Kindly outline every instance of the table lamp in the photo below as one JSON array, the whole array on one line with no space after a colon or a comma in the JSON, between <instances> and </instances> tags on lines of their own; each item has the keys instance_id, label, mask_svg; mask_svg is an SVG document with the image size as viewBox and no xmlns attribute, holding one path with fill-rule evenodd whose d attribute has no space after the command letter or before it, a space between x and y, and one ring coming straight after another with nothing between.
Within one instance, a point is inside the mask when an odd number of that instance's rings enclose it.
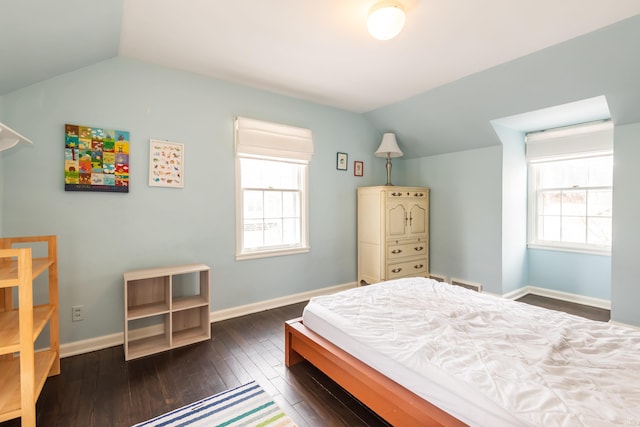
<instances>
[{"instance_id":1,"label":"table lamp","mask_svg":"<svg viewBox=\"0 0 640 427\"><path fill-rule=\"evenodd\" d=\"M384 133L383 136L382 141L379 147L375 153L374 153L376 157L386 157L387 182L386 185L390 186L394 184L391 184L390 175L392 166L391 161L391 157L401 157L403 153L398 146L395 135L394 133Z\"/></svg>"}]
</instances>

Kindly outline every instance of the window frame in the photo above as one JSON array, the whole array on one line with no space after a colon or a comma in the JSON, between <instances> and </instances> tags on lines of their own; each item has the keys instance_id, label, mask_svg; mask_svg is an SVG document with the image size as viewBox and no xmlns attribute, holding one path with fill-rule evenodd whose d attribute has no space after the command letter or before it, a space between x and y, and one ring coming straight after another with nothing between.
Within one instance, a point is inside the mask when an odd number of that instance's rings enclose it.
<instances>
[{"instance_id":1,"label":"window frame","mask_svg":"<svg viewBox=\"0 0 640 427\"><path fill-rule=\"evenodd\" d=\"M539 219L538 210L539 196L539 175L535 166L556 161L584 159L598 157L609 157L613 160L613 151L609 152L579 153L569 156L563 156L555 159L551 158L527 162L528 188L528 216L527 225L528 229L527 238L527 247L529 248L581 253L605 255L611 255L611 245L600 245L585 243L578 243L544 240L537 240ZM613 193L613 182L611 186L558 187L553 189L557 191L570 190L593 190L610 189ZM590 217L585 214L586 218Z\"/></svg>"},{"instance_id":2,"label":"window frame","mask_svg":"<svg viewBox=\"0 0 640 427\"><path fill-rule=\"evenodd\" d=\"M236 154L236 256L236 260L242 260L305 253L310 252L309 235L308 195L309 171L309 162L305 161L296 161L288 159L240 154ZM242 185L241 159L243 158L288 163L295 163L302 167L302 171L299 175L300 185L300 235L301 241L299 245L274 246L255 248L249 250L244 247L244 200L243 193L245 189Z\"/></svg>"}]
</instances>

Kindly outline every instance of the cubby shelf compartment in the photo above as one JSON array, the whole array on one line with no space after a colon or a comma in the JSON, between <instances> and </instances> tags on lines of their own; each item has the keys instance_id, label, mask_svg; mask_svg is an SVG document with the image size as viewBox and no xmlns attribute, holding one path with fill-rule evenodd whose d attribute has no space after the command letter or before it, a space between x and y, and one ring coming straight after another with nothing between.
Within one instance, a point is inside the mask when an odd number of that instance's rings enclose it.
<instances>
[{"instance_id":1,"label":"cubby shelf compartment","mask_svg":"<svg viewBox=\"0 0 640 427\"><path fill-rule=\"evenodd\" d=\"M125 359L129 360L210 339L211 335L209 318L210 290L210 268L202 263L174 266L124 272L124 347Z\"/></svg>"},{"instance_id":2,"label":"cubby shelf compartment","mask_svg":"<svg viewBox=\"0 0 640 427\"><path fill-rule=\"evenodd\" d=\"M47 378L60 373L58 291L57 248L57 236L0 237L0 422L20 417L22 427L34 427L36 423L36 402ZM41 292L34 292L34 280L47 272L48 294L46 304L34 305L34 293L37 298ZM47 325L49 326L49 348L44 351L35 351L34 343ZM34 258L33 253L46 252L46 257Z\"/></svg>"}]
</instances>

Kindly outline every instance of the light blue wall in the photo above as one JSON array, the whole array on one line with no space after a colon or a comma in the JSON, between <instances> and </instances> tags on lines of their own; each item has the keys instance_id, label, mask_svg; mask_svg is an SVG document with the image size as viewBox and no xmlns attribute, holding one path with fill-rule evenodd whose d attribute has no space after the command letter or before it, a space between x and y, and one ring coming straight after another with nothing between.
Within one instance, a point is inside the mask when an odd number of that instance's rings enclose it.
<instances>
[{"instance_id":1,"label":"light blue wall","mask_svg":"<svg viewBox=\"0 0 640 427\"><path fill-rule=\"evenodd\" d=\"M502 143L502 246L502 295L519 289L527 285L528 270L526 241L527 237L527 167L524 146L524 134L494 123L494 129Z\"/></svg>"},{"instance_id":2,"label":"light blue wall","mask_svg":"<svg viewBox=\"0 0 640 427\"><path fill-rule=\"evenodd\" d=\"M502 159L502 147L496 146L487 148L413 159L403 161L405 169L405 184L410 185L427 185L430 189L430 270L434 273L465 280L482 283L485 291L502 295L501 205Z\"/></svg>"},{"instance_id":3,"label":"light blue wall","mask_svg":"<svg viewBox=\"0 0 640 427\"><path fill-rule=\"evenodd\" d=\"M494 285L494 292L505 293L518 288L518 282L560 291L577 293L584 296L612 300L614 319L617 305L630 304L628 300L616 302L617 295L626 295L630 277L637 271L632 269L617 272L628 282L611 285L611 257L534 250L523 257L526 227L522 204L527 188L520 182L527 168L513 165L522 163L522 153L517 153L501 143L492 124L496 120L600 96L605 96L613 123L617 126L638 122L637 102L640 98L640 81L637 77L640 66L637 45L640 17L634 17L616 24L466 77L391 105L369 112L365 115L379 128L395 132L408 157L421 157L410 164L420 166L430 165L444 152L457 151L452 158L463 158L466 147L503 145L501 178L484 189L485 193L499 198L501 222L496 235L488 241L499 240L489 250L491 254L500 253L501 260L491 265L502 272L501 280ZM457 241L459 234L450 242L444 235L434 239L438 246L432 246L432 272L453 275L444 269L446 263L463 265L456 268L471 271L479 277L478 268L470 268L464 253L457 254L458 249L467 245ZM470 242L476 242L487 232L482 226L492 218L481 218L477 228L467 230L470 234L463 238ZM630 209L626 206L614 208L614 229L622 209ZM456 166L454 160L449 164L451 173L469 165ZM475 209L472 203L464 203L458 209ZM617 248L617 253L631 256L626 248ZM640 311L632 316L636 324L640 324ZM431 233L440 233L434 218ZM473 165L469 171L470 176L482 166ZM427 171L418 168L423 177L432 178ZM516 239L510 238L519 226L521 231ZM449 257L446 261L439 258L438 251ZM619 239L614 238L614 259ZM640 157L629 152L637 165ZM438 209L434 196L432 211ZM637 185L637 179L631 183L623 185ZM514 186L513 177L520 183ZM516 194L520 186L522 194ZM467 277L479 281L477 277Z\"/></svg>"},{"instance_id":4,"label":"light blue wall","mask_svg":"<svg viewBox=\"0 0 640 427\"><path fill-rule=\"evenodd\" d=\"M373 155L381 136L361 115L118 57L17 91L4 96L4 121L34 141L34 146L20 146L4 153L2 226L5 235L57 234L59 239L61 339L64 343L123 331L123 271L184 263L201 262L212 266L212 311L356 281L356 186L384 183L385 170ZM310 233L311 253L243 261L235 261L235 201L233 119L236 115L309 128L313 131L315 153L310 165ZM129 194L78 192L65 192L63 184L64 123L119 129L131 132L131 184ZM149 138L164 139L185 144L185 189L148 187ZM349 153L349 171L336 171L336 151ZM70 323L73 305L85 305L86 321ZM365 178L353 177L353 160L365 161Z\"/></svg>"},{"instance_id":5,"label":"light blue wall","mask_svg":"<svg viewBox=\"0 0 640 427\"><path fill-rule=\"evenodd\" d=\"M385 183L384 159L372 157L381 137L364 116L194 75L120 58L111 60L19 90L0 98L0 119L34 141L34 146L20 146L0 154L0 235L58 234L60 249L61 318L63 343L122 331L122 271L185 262L205 262L213 267L212 310L224 309L356 280L355 187ZM609 272L613 277L611 296L613 320L640 324L635 304L640 300L637 265L640 201L637 191L640 129L635 125L616 127L613 258L531 250L523 261L521 242L524 217L520 215L526 185L518 192L522 180L521 153L496 141L493 147L411 159L394 159L393 183L408 185L431 186L431 272L482 283L488 292L502 294L526 284L605 299ZM310 169L311 254L236 262L234 258L234 197L233 118L236 114L313 129L315 152ZM64 122L129 130L132 138L132 181L130 194L64 193L62 147ZM186 144L186 186L183 190L147 187L148 138L172 140ZM70 323L70 306L86 305L86 321ZM349 152L349 171L335 171L336 151ZM353 178L353 160L365 160L365 178Z\"/></svg>"},{"instance_id":6,"label":"light blue wall","mask_svg":"<svg viewBox=\"0 0 640 427\"><path fill-rule=\"evenodd\" d=\"M640 301L640 166L640 122L628 125L616 127L614 145L613 236L612 263L612 320L631 324L640 325L640 312L638 308Z\"/></svg>"},{"instance_id":7,"label":"light blue wall","mask_svg":"<svg viewBox=\"0 0 640 427\"><path fill-rule=\"evenodd\" d=\"M482 283L486 291L502 295L529 285L577 295L606 300L611 300L611 257L605 256L526 248L527 218L527 170L521 133L497 126L495 130L502 142L503 146L427 157L403 161L405 185L428 185L431 189L431 211L430 270L434 273Z\"/></svg>"},{"instance_id":8,"label":"light blue wall","mask_svg":"<svg viewBox=\"0 0 640 427\"><path fill-rule=\"evenodd\" d=\"M610 300L611 278L611 260L609 256L536 249L527 249L527 168L523 134L500 125L493 125L503 145L503 164L502 201L503 205L502 244L503 293L508 293L528 285L587 297Z\"/></svg>"},{"instance_id":9,"label":"light blue wall","mask_svg":"<svg viewBox=\"0 0 640 427\"><path fill-rule=\"evenodd\" d=\"M640 15L601 29L465 77L396 103L379 108L365 114L377 128L395 132L406 157L421 157L499 145L490 122L495 120L605 95L615 125L640 122L640 110L637 106L640 95L640 58L637 45L640 38Z\"/></svg>"},{"instance_id":10,"label":"light blue wall","mask_svg":"<svg viewBox=\"0 0 640 427\"><path fill-rule=\"evenodd\" d=\"M583 296L607 300L611 299L611 256L536 249L528 249L529 285ZM617 220L615 212L613 221Z\"/></svg>"}]
</instances>

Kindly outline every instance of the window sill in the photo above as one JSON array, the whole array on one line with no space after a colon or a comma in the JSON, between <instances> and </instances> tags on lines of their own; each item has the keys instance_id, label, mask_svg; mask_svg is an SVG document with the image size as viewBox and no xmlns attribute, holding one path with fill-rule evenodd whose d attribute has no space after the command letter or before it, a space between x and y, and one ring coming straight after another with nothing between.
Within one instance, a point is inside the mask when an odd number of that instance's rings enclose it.
<instances>
[{"instance_id":1,"label":"window sill","mask_svg":"<svg viewBox=\"0 0 640 427\"><path fill-rule=\"evenodd\" d=\"M236 261L251 259L263 258L281 256L297 254L310 252L310 247L301 247L299 248L281 249L265 251L260 251L236 254Z\"/></svg>"},{"instance_id":2,"label":"window sill","mask_svg":"<svg viewBox=\"0 0 640 427\"><path fill-rule=\"evenodd\" d=\"M586 248L567 246L560 246L547 244L535 243L530 243L526 245L528 249L534 249L565 252L578 253L594 255L611 256L611 249L604 249Z\"/></svg>"}]
</instances>

